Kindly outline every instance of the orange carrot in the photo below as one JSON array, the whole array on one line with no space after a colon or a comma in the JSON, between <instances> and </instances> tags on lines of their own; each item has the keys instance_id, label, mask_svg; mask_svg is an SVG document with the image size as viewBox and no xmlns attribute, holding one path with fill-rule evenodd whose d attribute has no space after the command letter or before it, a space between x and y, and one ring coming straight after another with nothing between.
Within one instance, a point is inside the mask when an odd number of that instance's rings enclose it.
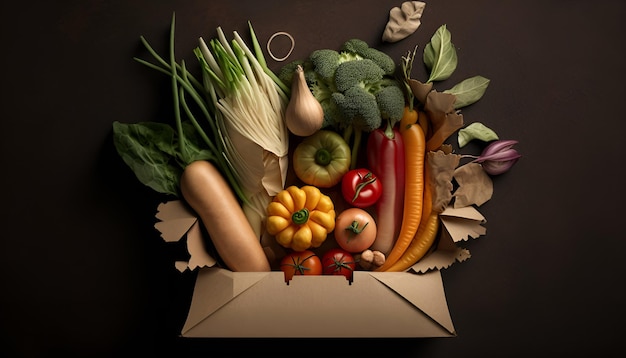
<instances>
[{"instance_id":1,"label":"orange carrot","mask_svg":"<svg viewBox=\"0 0 626 358\"><path fill-rule=\"evenodd\" d=\"M419 112L418 117L418 119L417 123L419 123L422 128L424 132L427 143L431 135L430 131L432 129L430 125L428 117L425 112Z\"/></svg>"},{"instance_id":2,"label":"orange carrot","mask_svg":"<svg viewBox=\"0 0 626 358\"><path fill-rule=\"evenodd\" d=\"M395 263L402 256L414 237L422 217L424 184L425 142L424 133L420 125L414 123L403 129L401 133L405 147L405 193L403 217L400 233L391 252L387 256L384 264L380 267L375 271L385 271Z\"/></svg>"},{"instance_id":3,"label":"orange carrot","mask_svg":"<svg viewBox=\"0 0 626 358\"><path fill-rule=\"evenodd\" d=\"M430 212L432 213L426 217L424 225L420 225L414 238L402 257L386 270L388 272L395 272L404 271L422 259L430 249L435 240L439 227L439 217L437 212Z\"/></svg>"},{"instance_id":4,"label":"orange carrot","mask_svg":"<svg viewBox=\"0 0 626 358\"><path fill-rule=\"evenodd\" d=\"M399 124L399 130L402 131L408 127L409 125L414 124L418 122L419 115L417 110L408 105L407 104L404 108L403 116L402 117Z\"/></svg>"},{"instance_id":5,"label":"orange carrot","mask_svg":"<svg viewBox=\"0 0 626 358\"><path fill-rule=\"evenodd\" d=\"M432 193L430 183L430 178L428 172L428 167L426 164L425 171L424 202L423 205L422 218L414 238L400 259L385 271L392 271L390 272L404 271L424 257L433 244L437 235L439 226L439 221L438 212L432 210Z\"/></svg>"}]
</instances>

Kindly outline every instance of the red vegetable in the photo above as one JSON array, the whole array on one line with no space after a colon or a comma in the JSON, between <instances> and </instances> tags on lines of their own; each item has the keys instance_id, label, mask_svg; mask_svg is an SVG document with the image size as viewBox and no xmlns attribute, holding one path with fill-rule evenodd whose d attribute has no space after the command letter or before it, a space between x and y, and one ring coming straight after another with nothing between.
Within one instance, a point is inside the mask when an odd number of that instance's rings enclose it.
<instances>
[{"instance_id":1,"label":"red vegetable","mask_svg":"<svg viewBox=\"0 0 626 358\"><path fill-rule=\"evenodd\" d=\"M284 274L286 282L290 281L294 275L321 275L323 271L320 258L313 252L309 250L302 251L293 251L284 256L280 263L280 267Z\"/></svg>"},{"instance_id":2,"label":"red vegetable","mask_svg":"<svg viewBox=\"0 0 626 358\"><path fill-rule=\"evenodd\" d=\"M351 170L342 177L342 193L345 200L355 207L364 208L374 205L380 197L382 193L382 185L380 180L378 180L377 176L369 170L364 168L360 168Z\"/></svg>"},{"instance_id":3,"label":"red vegetable","mask_svg":"<svg viewBox=\"0 0 626 358\"><path fill-rule=\"evenodd\" d=\"M345 250L338 248L333 248L324 253L322 257L323 275L342 275L352 282L353 272L356 268L356 263L352 254Z\"/></svg>"},{"instance_id":4,"label":"red vegetable","mask_svg":"<svg viewBox=\"0 0 626 358\"><path fill-rule=\"evenodd\" d=\"M334 233L335 239L340 247L346 251L354 253L361 252L370 247L373 243L376 237L377 228L377 224L369 213L363 209L352 207L341 212L336 220L336 224Z\"/></svg>"},{"instance_id":5,"label":"red vegetable","mask_svg":"<svg viewBox=\"0 0 626 358\"><path fill-rule=\"evenodd\" d=\"M380 251L385 254L390 253L401 228L403 215L405 179L405 162L404 143L399 130L389 125L384 129L377 129L370 133L367 145L367 154L368 166L383 184L382 193L376 204L377 230L376 239L371 249Z\"/></svg>"}]
</instances>

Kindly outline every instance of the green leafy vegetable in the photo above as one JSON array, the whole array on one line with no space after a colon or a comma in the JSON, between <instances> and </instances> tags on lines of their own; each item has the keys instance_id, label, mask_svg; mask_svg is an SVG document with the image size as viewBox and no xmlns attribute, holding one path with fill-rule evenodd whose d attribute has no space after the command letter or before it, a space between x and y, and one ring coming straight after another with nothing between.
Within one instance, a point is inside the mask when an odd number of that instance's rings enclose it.
<instances>
[{"instance_id":1,"label":"green leafy vegetable","mask_svg":"<svg viewBox=\"0 0 626 358\"><path fill-rule=\"evenodd\" d=\"M490 80L481 76L474 76L459 83L450 89L443 92L446 93L450 93L456 95L456 102L454 103L455 109L458 109L467 106L476 102L483 96L489 84Z\"/></svg>"},{"instance_id":2,"label":"green leafy vegetable","mask_svg":"<svg viewBox=\"0 0 626 358\"><path fill-rule=\"evenodd\" d=\"M113 126L114 145L120 155L142 183L161 193L178 195L179 177L186 166L197 160L210 160L219 168L241 201L245 201L245 196L230 164L224 156L225 144L214 115L215 109L202 83L195 78L187 71L184 61L176 62L174 47L175 31L175 15L173 14L170 30L168 60L159 55L143 36L139 37L142 43L155 62L151 62L138 58L134 59L140 63L171 77L173 104L174 102L174 126L158 123L123 124L116 121ZM190 105L201 113L205 120L200 124ZM183 121L182 116L183 112L189 121ZM193 103L187 103L188 98Z\"/></svg>"},{"instance_id":3,"label":"green leafy vegetable","mask_svg":"<svg viewBox=\"0 0 626 358\"><path fill-rule=\"evenodd\" d=\"M487 142L499 139L498 135L494 131L483 124L479 122L474 122L466 127L459 130L458 135L458 141L459 147L463 147L472 140L476 139L482 141Z\"/></svg>"},{"instance_id":4,"label":"green leafy vegetable","mask_svg":"<svg viewBox=\"0 0 626 358\"><path fill-rule=\"evenodd\" d=\"M451 41L451 35L445 24L440 26L424 49L423 60L430 73L429 78L427 82L439 81L447 79L456 69L458 61L456 50Z\"/></svg>"},{"instance_id":5,"label":"green leafy vegetable","mask_svg":"<svg viewBox=\"0 0 626 358\"><path fill-rule=\"evenodd\" d=\"M176 157L175 133L171 126L166 124L150 122L131 124L125 124L115 121L113 125L114 135L114 144L118 153L126 164L130 167L140 182L160 193L178 195L178 181L182 171L179 165L171 159Z\"/></svg>"},{"instance_id":6,"label":"green leafy vegetable","mask_svg":"<svg viewBox=\"0 0 626 358\"><path fill-rule=\"evenodd\" d=\"M182 158L179 151L179 140L173 128L167 124L154 122L144 122L129 124L116 121L113 124L114 138L114 145L118 153L123 160L131 169L141 183L160 193L175 195L179 194L178 190L179 178L187 161L191 162L197 160L210 160L214 159L211 152L198 146L199 141L194 128L189 122L183 122L181 128L186 133L183 137L187 160Z\"/></svg>"}]
</instances>

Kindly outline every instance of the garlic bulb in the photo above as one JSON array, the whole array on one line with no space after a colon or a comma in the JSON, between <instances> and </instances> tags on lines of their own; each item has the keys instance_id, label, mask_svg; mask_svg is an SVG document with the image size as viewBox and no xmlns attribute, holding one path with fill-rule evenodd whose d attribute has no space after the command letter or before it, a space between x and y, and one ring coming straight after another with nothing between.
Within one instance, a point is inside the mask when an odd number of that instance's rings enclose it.
<instances>
[{"instance_id":1,"label":"garlic bulb","mask_svg":"<svg viewBox=\"0 0 626 358\"><path fill-rule=\"evenodd\" d=\"M297 66L293 77L291 89L291 95L290 100L286 109L286 125L290 132L298 136L310 136L323 127L324 113L320 104L311 92L306 82L304 75L304 71L301 66Z\"/></svg>"}]
</instances>

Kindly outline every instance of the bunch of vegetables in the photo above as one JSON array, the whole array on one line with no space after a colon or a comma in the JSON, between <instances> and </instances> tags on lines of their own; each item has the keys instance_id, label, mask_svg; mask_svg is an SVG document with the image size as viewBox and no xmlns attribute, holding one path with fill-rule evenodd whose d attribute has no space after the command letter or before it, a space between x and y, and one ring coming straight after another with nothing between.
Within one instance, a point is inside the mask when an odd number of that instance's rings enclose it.
<instances>
[{"instance_id":1,"label":"bunch of vegetables","mask_svg":"<svg viewBox=\"0 0 626 358\"><path fill-rule=\"evenodd\" d=\"M348 82L357 86L361 92L369 90L365 78L381 81L379 75L368 77L372 70L350 50L347 44L339 52L328 49L316 50L305 61L296 61L283 67L279 77L288 83L292 67L304 68L309 89L325 110L323 129L304 140L296 149L294 156L294 170L304 183L332 187L341 181L341 192L346 203L351 207L339 213L333 234L339 246L363 261L362 269L381 271L403 271L415 264L431 250L440 229L439 215L450 202L452 183L432 179L433 166L439 164L430 162L428 153L440 152L445 156L454 156L445 141L455 132L459 132L459 148L474 139L490 142L498 139L494 132L480 123L475 123L465 128L459 109L477 101L482 97L489 83L488 79L478 76L467 79L442 93L434 90L432 84L449 78L457 67L457 56L448 29L443 25L437 30L424 50L423 61L430 73L425 83L410 78L417 47L401 60L402 75L399 84L387 84L402 90L403 99L400 116L399 104L391 117L381 112L377 115L378 121L369 121L370 126L353 125L370 117L362 114L365 110L349 112L339 93L345 90L342 64L363 65L365 69ZM490 144L480 156L474 158L473 163L483 163L476 168L492 175L499 174L511 167L520 156L512 147L515 141L495 141ZM350 137L344 134L355 130L369 133L365 149L368 168L354 168L358 147L352 146L350 165L346 159L346 147ZM351 101L349 106L373 108L359 101ZM338 156L330 155L333 147L345 148ZM309 154L305 158L299 153L306 149ZM333 139L326 142L320 140L329 136ZM342 138L333 132L344 133ZM346 43L359 43L357 39ZM351 117L346 114L361 113ZM359 48L370 48L362 44ZM373 102L376 96L370 96Z\"/></svg>"},{"instance_id":2,"label":"bunch of vegetables","mask_svg":"<svg viewBox=\"0 0 626 358\"><path fill-rule=\"evenodd\" d=\"M392 126L402 118L405 101L400 82L394 76L396 68L395 61L385 53L369 46L366 42L359 39L349 39L344 43L339 51L331 49L321 49L313 51L306 59L293 61L282 68L277 76L286 83L294 82L294 73L298 68L302 69L305 80L314 97L321 106L323 113L322 127L340 132L351 148L351 169L355 168L363 132L369 133L381 127L384 122L389 122Z\"/></svg>"},{"instance_id":3,"label":"bunch of vegetables","mask_svg":"<svg viewBox=\"0 0 626 358\"><path fill-rule=\"evenodd\" d=\"M349 39L338 51L330 49L315 50L305 59L286 64L276 76L268 67L250 23L251 49L235 31L230 42L221 28L217 28L217 37L208 41L201 38L194 52L203 74L199 79L188 72L185 61L177 62L174 51L175 17L172 17L169 58L161 57L142 36L142 42L155 61L136 60L170 77L174 107L174 127L165 123L147 122L133 124L113 123L114 141L117 151L142 183L161 193L182 198L198 215L225 265L233 271L269 271L272 265L259 239L269 234L285 251L279 261L287 282L295 275L341 274L351 281L353 270L403 271L415 264L432 249L441 225L439 215L451 201L451 182L441 181L434 155L454 158L447 163L458 163L457 157L444 142L458 130L459 147L474 139L491 142L479 156L473 157L472 168L497 176L507 170L521 157L513 147L516 141L500 141L495 132L479 123L463 128L463 118L458 109L480 100L490 81L480 76L470 78L443 92L434 91L432 83L449 78L456 68L457 58L450 34L445 25L439 28L425 48L422 58L430 73L426 82L411 79L411 71L417 48L402 58L400 77L394 59L358 39ZM290 158L295 175L304 185L285 185ZM335 247L318 256L318 252L328 237L333 237ZM301 138L289 159L288 154L290 133ZM366 167L359 167L358 153L365 153ZM329 195L335 188L341 192L339 197Z\"/></svg>"},{"instance_id":4,"label":"bunch of vegetables","mask_svg":"<svg viewBox=\"0 0 626 358\"><path fill-rule=\"evenodd\" d=\"M228 267L237 271L268 271L271 267L260 243L264 228L266 206L276 194L284 188L287 168L288 133L284 121L289 89L268 69L251 24L249 27L254 49L249 48L236 31L232 41L228 41L221 28L217 28L217 37L207 43L201 38L194 52L201 66L203 76L199 80L188 72L184 61L176 63L174 42L175 36L175 15L171 21L169 59L161 57L142 36L141 41L154 59L155 63L140 59L136 61L171 77L174 108L174 127L164 123L147 122L133 124L113 123L114 143L119 154L141 182L158 192L183 198L195 210L205 226L216 249Z\"/></svg>"}]
</instances>

